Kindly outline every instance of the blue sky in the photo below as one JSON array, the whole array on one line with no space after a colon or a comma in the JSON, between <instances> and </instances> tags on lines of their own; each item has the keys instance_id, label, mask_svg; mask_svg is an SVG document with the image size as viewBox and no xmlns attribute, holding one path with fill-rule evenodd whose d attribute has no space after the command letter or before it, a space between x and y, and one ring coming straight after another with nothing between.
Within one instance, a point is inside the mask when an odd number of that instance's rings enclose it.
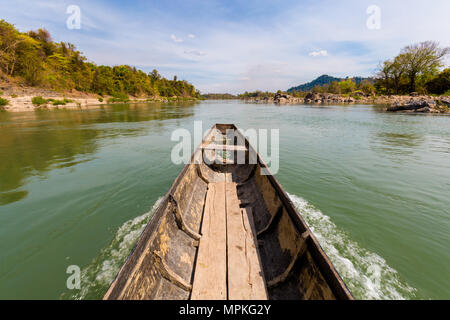
<instances>
[{"instance_id":1,"label":"blue sky","mask_svg":"<svg viewBox=\"0 0 450 320\"><path fill-rule=\"evenodd\" d=\"M427 40L439 41L442 46L450 46L450 0L344 0L340 1L330 0L277 0L229 0L225 1L207 0L162 1L74 0L0 0L0 17L14 24L22 31L44 27L50 31L55 41L65 41L73 43L93 62L106 65L129 64L148 72L155 68L163 75L170 78L174 75L191 82L203 92L230 92L234 93L259 89L274 91L307 82L324 73L335 76L373 76L379 62L396 55L404 45ZM81 30L69 30L66 26L66 21L69 16L66 12L68 5L78 5L81 10ZM381 13L381 28L376 30L367 28L366 23L369 16L366 11L370 5L378 5Z\"/></svg>"}]
</instances>

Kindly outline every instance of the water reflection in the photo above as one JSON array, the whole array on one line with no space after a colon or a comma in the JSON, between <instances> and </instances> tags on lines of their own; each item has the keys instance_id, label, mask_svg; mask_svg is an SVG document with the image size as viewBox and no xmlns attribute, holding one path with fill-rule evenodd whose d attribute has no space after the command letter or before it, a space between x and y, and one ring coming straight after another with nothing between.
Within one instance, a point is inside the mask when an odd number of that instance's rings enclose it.
<instances>
[{"instance_id":1,"label":"water reflection","mask_svg":"<svg viewBox=\"0 0 450 320\"><path fill-rule=\"evenodd\" d=\"M101 109L83 110L43 110L25 113L0 113L0 131L1 135L0 144L0 206L18 201L26 197L28 193L23 187L27 178L37 175L41 175L55 168L71 167L82 162L90 161L98 148L98 140L106 138L114 138L119 135L130 134L128 135L144 134L151 126L133 126L119 127L99 125L98 124L133 122L145 122L152 121L152 128L164 129L164 123L158 120L176 119L194 116L194 102L184 102L175 104L164 104L158 103L129 105L125 104L108 106Z\"/></svg>"},{"instance_id":2,"label":"water reflection","mask_svg":"<svg viewBox=\"0 0 450 320\"><path fill-rule=\"evenodd\" d=\"M386 154L396 161L400 161L403 160L397 157L399 156L413 156L414 150L422 145L425 139L423 136L416 133L407 133L385 132L377 132L373 137L372 149L379 152Z\"/></svg>"}]
</instances>

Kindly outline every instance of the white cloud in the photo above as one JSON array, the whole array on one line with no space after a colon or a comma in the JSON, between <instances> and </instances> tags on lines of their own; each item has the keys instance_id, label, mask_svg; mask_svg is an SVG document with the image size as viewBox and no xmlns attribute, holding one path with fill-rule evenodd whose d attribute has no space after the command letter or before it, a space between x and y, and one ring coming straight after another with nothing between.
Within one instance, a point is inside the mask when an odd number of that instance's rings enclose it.
<instances>
[{"instance_id":1,"label":"white cloud","mask_svg":"<svg viewBox=\"0 0 450 320\"><path fill-rule=\"evenodd\" d=\"M173 34L171 34L170 38L175 42L180 43L184 41L182 38L178 38Z\"/></svg>"},{"instance_id":2,"label":"white cloud","mask_svg":"<svg viewBox=\"0 0 450 320\"><path fill-rule=\"evenodd\" d=\"M195 37L195 35L193 34L189 34L188 37L192 39L196 38Z\"/></svg>"},{"instance_id":3,"label":"white cloud","mask_svg":"<svg viewBox=\"0 0 450 320\"><path fill-rule=\"evenodd\" d=\"M315 57L319 57L320 56L324 57L328 55L328 52L325 50L321 50L319 51L314 51L309 53L309 56Z\"/></svg>"},{"instance_id":4,"label":"white cloud","mask_svg":"<svg viewBox=\"0 0 450 320\"><path fill-rule=\"evenodd\" d=\"M206 52L201 51L197 50L185 50L184 53L189 55L204 56L206 55Z\"/></svg>"}]
</instances>

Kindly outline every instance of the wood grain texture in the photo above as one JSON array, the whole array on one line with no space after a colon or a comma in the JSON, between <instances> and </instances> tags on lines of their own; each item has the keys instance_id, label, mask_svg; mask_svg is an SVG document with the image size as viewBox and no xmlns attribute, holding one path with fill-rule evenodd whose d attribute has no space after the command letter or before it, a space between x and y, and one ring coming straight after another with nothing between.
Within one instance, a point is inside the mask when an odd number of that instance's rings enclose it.
<instances>
[{"instance_id":1,"label":"wood grain texture","mask_svg":"<svg viewBox=\"0 0 450 320\"><path fill-rule=\"evenodd\" d=\"M228 267L228 300L264 300L268 299L263 273L259 256L251 208L240 209L236 188L236 183L227 183L226 189L227 227L228 232L227 239Z\"/></svg>"},{"instance_id":2,"label":"wood grain texture","mask_svg":"<svg viewBox=\"0 0 450 320\"><path fill-rule=\"evenodd\" d=\"M227 300L226 265L227 267L226 258L226 225L225 182L209 184L206 198L202 228L202 238L200 239L191 299L194 300Z\"/></svg>"}]
</instances>

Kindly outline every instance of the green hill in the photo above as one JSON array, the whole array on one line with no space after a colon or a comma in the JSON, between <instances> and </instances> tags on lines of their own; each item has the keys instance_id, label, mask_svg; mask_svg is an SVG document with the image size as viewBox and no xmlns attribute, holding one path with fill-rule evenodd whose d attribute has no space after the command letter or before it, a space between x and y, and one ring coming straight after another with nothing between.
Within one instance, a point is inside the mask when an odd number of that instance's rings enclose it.
<instances>
[{"instance_id":1,"label":"green hill","mask_svg":"<svg viewBox=\"0 0 450 320\"><path fill-rule=\"evenodd\" d=\"M287 90L288 92L299 91L310 91L316 86L321 86L327 84L329 84L335 81L340 82L340 81L348 79L349 78L340 78L334 77L327 75L323 75L310 82L294 87L291 88ZM353 80L358 84L364 80L368 80L372 78L354 77Z\"/></svg>"},{"instance_id":2,"label":"green hill","mask_svg":"<svg viewBox=\"0 0 450 320\"><path fill-rule=\"evenodd\" d=\"M130 65L109 66L97 65L91 62L72 44L64 42L54 42L48 30L40 29L36 31L21 32L13 25L4 20L0 20L0 80L17 84L61 91L69 91L74 90L102 95L108 95L122 97L128 95L138 96L191 97L199 97L200 94L193 85L183 80L178 80L176 76L171 80L162 77L156 69L148 74Z\"/></svg>"}]
</instances>

